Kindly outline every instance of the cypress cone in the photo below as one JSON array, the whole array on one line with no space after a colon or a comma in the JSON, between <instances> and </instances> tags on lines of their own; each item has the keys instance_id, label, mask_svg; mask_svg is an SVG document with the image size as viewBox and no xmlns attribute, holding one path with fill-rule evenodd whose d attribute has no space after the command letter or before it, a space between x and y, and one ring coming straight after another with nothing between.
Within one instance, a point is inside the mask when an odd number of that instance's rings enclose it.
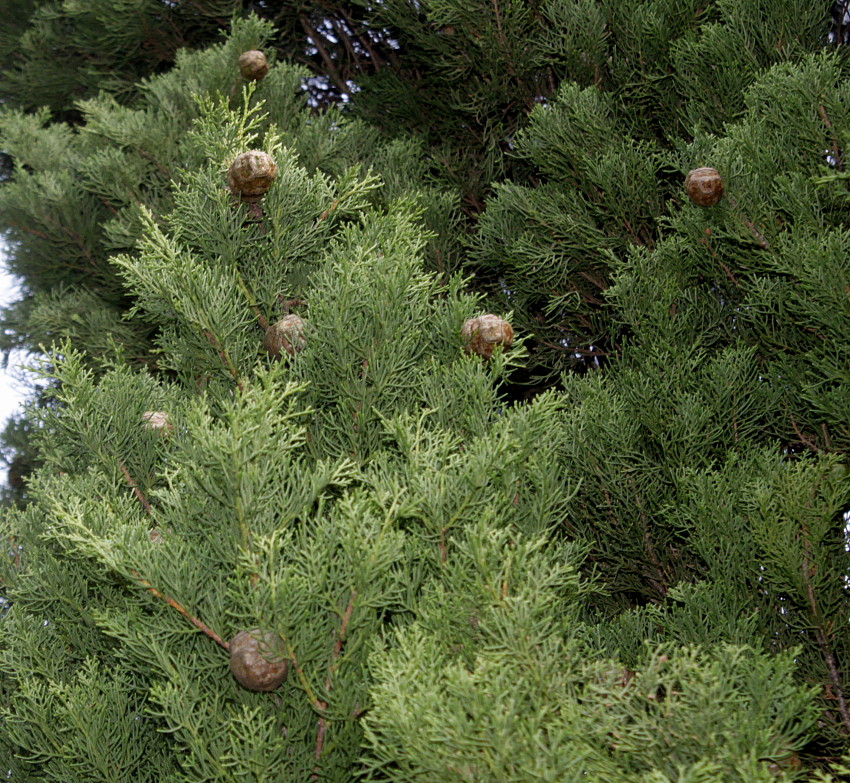
<instances>
[{"instance_id":1,"label":"cypress cone","mask_svg":"<svg viewBox=\"0 0 850 783\"><path fill-rule=\"evenodd\" d=\"M258 150L251 150L239 154L230 165L227 176L228 187L233 195L239 195L243 201L257 201L265 194L276 177L277 171L276 163L268 153Z\"/></svg>"},{"instance_id":2,"label":"cypress cone","mask_svg":"<svg viewBox=\"0 0 850 783\"><path fill-rule=\"evenodd\" d=\"M255 628L247 631L240 631L229 641L230 666L233 676L244 688L255 691L272 691L279 687L286 679L288 672L288 662L283 659L279 635Z\"/></svg>"},{"instance_id":3,"label":"cypress cone","mask_svg":"<svg viewBox=\"0 0 850 783\"><path fill-rule=\"evenodd\" d=\"M242 53L238 59L238 64L241 75L246 79L252 81L258 81L264 78L267 74L269 70L269 65L263 52L259 50L250 50Z\"/></svg>"},{"instance_id":4,"label":"cypress cone","mask_svg":"<svg viewBox=\"0 0 850 783\"><path fill-rule=\"evenodd\" d=\"M147 411L143 413L141 421L143 425L147 429L164 433L170 433L174 428L171 424L167 413L162 411Z\"/></svg>"},{"instance_id":5,"label":"cypress cone","mask_svg":"<svg viewBox=\"0 0 850 783\"><path fill-rule=\"evenodd\" d=\"M297 315L290 314L276 322L267 330L263 342L264 347L270 356L274 358L280 358L282 350L292 356L305 346L304 327L304 320Z\"/></svg>"},{"instance_id":6,"label":"cypress cone","mask_svg":"<svg viewBox=\"0 0 850 783\"><path fill-rule=\"evenodd\" d=\"M513 329L507 321L493 314L487 314L474 318L468 319L463 325L461 332L467 353L474 353L486 358L490 358L496 346L501 345L506 349L512 344L513 336Z\"/></svg>"},{"instance_id":7,"label":"cypress cone","mask_svg":"<svg viewBox=\"0 0 850 783\"><path fill-rule=\"evenodd\" d=\"M685 179L685 189L692 203L701 206L712 206L718 203L723 196L724 188L723 181L716 169L708 167L702 167L690 171Z\"/></svg>"}]
</instances>

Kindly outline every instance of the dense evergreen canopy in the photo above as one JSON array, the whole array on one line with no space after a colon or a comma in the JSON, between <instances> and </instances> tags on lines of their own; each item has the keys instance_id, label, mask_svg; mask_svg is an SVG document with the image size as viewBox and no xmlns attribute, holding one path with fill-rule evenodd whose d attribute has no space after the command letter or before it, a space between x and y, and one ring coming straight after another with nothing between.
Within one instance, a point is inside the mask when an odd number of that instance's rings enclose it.
<instances>
[{"instance_id":1,"label":"dense evergreen canopy","mask_svg":"<svg viewBox=\"0 0 850 783\"><path fill-rule=\"evenodd\" d=\"M23 3L3 0L0 222L25 296L3 312L2 348L34 351L41 378L26 416L6 429L10 479L0 530L7 546L0 562L0 768L13 783L120 781L645 782L840 780L849 775L850 689L847 512L850 507L850 201L844 151L850 142L850 71L845 3L786 0L372 0L309 2L108 0ZM510 322L514 335L483 358L469 344L487 312ZM239 56L262 49L271 67L258 81L240 74ZM712 198L695 204L684 182L694 169L713 183ZM252 689L251 672L280 674L287 679ZM239 185L253 166L263 168L263 186Z\"/></svg>"}]
</instances>

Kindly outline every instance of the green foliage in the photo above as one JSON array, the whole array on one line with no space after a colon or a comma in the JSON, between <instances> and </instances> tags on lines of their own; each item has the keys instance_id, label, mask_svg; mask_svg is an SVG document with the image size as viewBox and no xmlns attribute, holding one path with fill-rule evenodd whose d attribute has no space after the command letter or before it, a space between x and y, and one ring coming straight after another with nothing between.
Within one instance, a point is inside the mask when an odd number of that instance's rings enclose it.
<instances>
[{"instance_id":1,"label":"green foliage","mask_svg":"<svg viewBox=\"0 0 850 783\"><path fill-rule=\"evenodd\" d=\"M172 61L178 47L209 44L242 4L231 0L212 0L164 3L153 0L64 0L57 2L3 0L0 13L6 22L0 44L5 66L0 79L0 93L5 104L26 110L47 106L57 114L73 112L75 101L91 97L103 89L126 100L134 95L139 78Z\"/></svg>"},{"instance_id":2,"label":"green foliage","mask_svg":"<svg viewBox=\"0 0 850 783\"><path fill-rule=\"evenodd\" d=\"M513 543L510 536L482 525L469 527L464 547L444 564L451 589L433 596L426 591L417 624L397 634L392 647L374 657L376 705L363 722L376 758L366 757L370 780L511 781L599 780L771 780L763 760L780 759L801 746L816 718L807 689L791 684L792 656L774 657L731 646L719 646L711 656L686 647L678 651L646 650L640 669L635 673L610 660L600 660L584 643L586 628L577 619L577 602L588 589L576 578L577 551L569 552L562 563L546 557L539 542ZM554 623L549 606L560 606L560 619Z\"/></svg>"},{"instance_id":3,"label":"green foliage","mask_svg":"<svg viewBox=\"0 0 850 783\"><path fill-rule=\"evenodd\" d=\"M99 40L128 50L105 82L96 63L66 75L89 89L66 124L55 120L70 104L30 112L23 96L0 113L0 144L12 165L0 193L0 213L29 292L5 311L5 347L39 347L40 397L10 435L26 444L20 503L0 516L0 752L9 781L553 781L842 780L850 727L846 512L850 506L848 374L850 255L844 151L850 135L847 56L824 46L828 4L759 0L607 2L423 2L259 4L266 19L234 18L229 37L202 51L180 50L171 70L136 81L133 48L147 4L39 4L29 34L16 25L0 45L72 20L76 52ZM250 628L274 634L289 672L273 693L247 690L229 672L229 639ZM227 189L229 164L249 148L270 154L278 174L263 198L248 202ZM466 352L462 324L490 310L510 320L517 336L487 359ZM691 204L682 187L686 172L711 165L723 176L725 196L711 208ZM303 320L303 340L272 358L262 343L270 326L294 313ZM264 80L245 84L235 65L241 51L264 47L272 67ZM347 105L314 112L322 87ZM103 9L130 17L118 40L111 15L91 26Z\"/></svg>"},{"instance_id":4,"label":"green foliage","mask_svg":"<svg viewBox=\"0 0 850 783\"><path fill-rule=\"evenodd\" d=\"M194 97L229 90L239 79L233 62L243 47L261 45L270 30L256 19L235 25L233 39L193 58L183 57L176 70L142 87L150 98L133 107L122 107L108 94L78 104L86 123L77 133L62 123L47 124L49 115L43 111L30 116L19 111L6 111L0 118L0 144L16 160L13 180L5 184L0 201L0 214L15 254L9 270L24 275L33 299L7 310L3 319L13 341L2 346L35 348L52 340L73 336L78 347L88 347L93 355L104 348L103 323L118 320L127 307L127 294L108 259L111 252L133 250L144 228L138 214L142 206L161 216L172 209L171 182L181 182L181 173L190 162L187 131L198 111ZM110 330L116 343L140 361L149 361L149 331L139 325ZM298 70L282 68L287 76L270 85L272 98L288 91L287 100L276 100L283 111L292 107L300 76ZM81 295L97 317L89 323L78 323ZM68 290L84 277L86 292ZM187 92L186 73L198 71ZM175 100L177 82L183 100ZM52 317L45 318L44 309L52 309Z\"/></svg>"}]
</instances>

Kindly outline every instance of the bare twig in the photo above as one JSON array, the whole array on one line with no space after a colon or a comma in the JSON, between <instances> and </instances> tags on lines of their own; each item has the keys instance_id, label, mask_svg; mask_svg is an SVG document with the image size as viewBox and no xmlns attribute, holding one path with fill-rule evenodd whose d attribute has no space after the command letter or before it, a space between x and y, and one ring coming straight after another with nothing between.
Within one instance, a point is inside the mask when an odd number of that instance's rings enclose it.
<instances>
[{"instance_id":1,"label":"bare twig","mask_svg":"<svg viewBox=\"0 0 850 783\"><path fill-rule=\"evenodd\" d=\"M838 707L845 734L850 734L850 712L842 685L842 680L834 654L831 647L826 629L827 621L823 616L816 598L812 578L816 572L816 566L812 560L810 536L807 528L804 524L801 529L803 541L803 579L806 586L806 596L809 606L809 610L814 624L815 636L828 672L831 688L838 703Z\"/></svg>"},{"instance_id":2,"label":"bare twig","mask_svg":"<svg viewBox=\"0 0 850 783\"><path fill-rule=\"evenodd\" d=\"M172 176L170 170L162 164L152 155L145 150L140 148L137 148L139 155L154 164L155 167L167 178L171 180Z\"/></svg>"},{"instance_id":3,"label":"bare twig","mask_svg":"<svg viewBox=\"0 0 850 783\"><path fill-rule=\"evenodd\" d=\"M329 693L332 687L336 665L344 644L347 629L358 593L352 589L347 606L343 614L338 634L334 644L333 652L325 683L325 693ZM325 716L320 714L317 727L315 750L315 758L318 763L321 756L327 731L327 724ZM327 710L327 702L320 702L322 711ZM318 769L315 767L312 779L318 779Z\"/></svg>"},{"instance_id":4,"label":"bare twig","mask_svg":"<svg viewBox=\"0 0 850 783\"><path fill-rule=\"evenodd\" d=\"M277 300L282 307L285 315L290 314L291 308L298 306L306 305L307 301L300 298L296 298L285 300L280 295Z\"/></svg>"},{"instance_id":5,"label":"bare twig","mask_svg":"<svg viewBox=\"0 0 850 783\"><path fill-rule=\"evenodd\" d=\"M101 203L114 215L117 216L119 213L115 208L108 200L104 198L100 198Z\"/></svg>"},{"instance_id":6,"label":"bare twig","mask_svg":"<svg viewBox=\"0 0 850 783\"><path fill-rule=\"evenodd\" d=\"M322 212L318 219L320 221L324 220L336 209L340 202L341 197L337 197L332 203L329 208Z\"/></svg>"},{"instance_id":7,"label":"bare twig","mask_svg":"<svg viewBox=\"0 0 850 783\"><path fill-rule=\"evenodd\" d=\"M835 166L838 171L844 171L844 167L843 156L842 156L833 131L833 127L826 113L825 107L819 104L818 108L819 114L826 127L830 130L831 134L832 151L835 162Z\"/></svg>"},{"instance_id":8,"label":"bare twig","mask_svg":"<svg viewBox=\"0 0 850 783\"><path fill-rule=\"evenodd\" d=\"M239 287L245 297L249 307L253 310L257 318L259 324L264 333L268 331L269 325L267 320L256 303L256 297L253 296L240 272L236 268L235 273Z\"/></svg>"},{"instance_id":9,"label":"bare twig","mask_svg":"<svg viewBox=\"0 0 850 783\"><path fill-rule=\"evenodd\" d=\"M213 333L208 328L202 333L216 350L223 363L230 373L240 391L244 391L244 386L235 367L230 359Z\"/></svg>"},{"instance_id":10,"label":"bare twig","mask_svg":"<svg viewBox=\"0 0 850 783\"><path fill-rule=\"evenodd\" d=\"M799 428L794 415L789 412L789 418L793 428L800 442L816 453L819 451L817 444L809 438L804 435Z\"/></svg>"},{"instance_id":11,"label":"bare twig","mask_svg":"<svg viewBox=\"0 0 850 783\"><path fill-rule=\"evenodd\" d=\"M333 28L338 39L341 40L350 60L355 66L359 68L360 60L352 46L347 33L342 27L338 19L331 18L330 21Z\"/></svg>"},{"instance_id":12,"label":"bare twig","mask_svg":"<svg viewBox=\"0 0 850 783\"><path fill-rule=\"evenodd\" d=\"M43 239L50 241L50 236L44 233L32 228L12 223L8 224L11 228L31 234Z\"/></svg>"},{"instance_id":13,"label":"bare twig","mask_svg":"<svg viewBox=\"0 0 850 783\"><path fill-rule=\"evenodd\" d=\"M548 347L555 349L559 351L577 354L588 357L606 357L610 355L610 353L605 351L588 349L577 347L559 345L542 339L538 339L539 343Z\"/></svg>"},{"instance_id":14,"label":"bare twig","mask_svg":"<svg viewBox=\"0 0 850 783\"><path fill-rule=\"evenodd\" d=\"M128 485L132 488L135 495L138 500L147 514L151 514L151 507L141 491L138 485L132 477L123 462L119 459L118 461L119 467Z\"/></svg>"},{"instance_id":15,"label":"bare twig","mask_svg":"<svg viewBox=\"0 0 850 783\"><path fill-rule=\"evenodd\" d=\"M364 34L356 33L356 25L351 17L343 7L339 9L345 19L347 24L352 33L356 35L358 40L368 53L376 72L379 71L383 63L381 59L372 48L369 38L369 33L368 28Z\"/></svg>"},{"instance_id":16,"label":"bare twig","mask_svg":"<svg viewBox=\"0 0 850 783\"><path fill-rule=\"evenodd\" d=\"M655 590L663 597L666 597L667 591L663 567L656 553L642 499L639 493L635 491L631 477L627 477L627 482L633 494L639 513L639 517L643 533L643 538L644 548L655 571L655 576L647 574L647 577Z\"/></svg>"},{"instance_id":17,"label":"bare twig","mask_svg":"<svg viewBox=\"0 0 850 783\"><path fill-rule=\"evenodd\" d=\"M583 270L578 270L578 274L586 280L594 285L602 291L606 291L609 286L599 275ZM602 303L594 299L594 303Z\"/></svg>"},{"instance_id":18,"label":"bare twig","mask_svg":"<svg viewBox=\"0 0 850 783\"><path fill-rule=\"evenodd\" d=\"M131 573L138 583L156 597L162 600L177 611L196 627L212 639L223 648L229 651L229 644L225 641L216 633L201 621L190 614L183 606L173 599L163 594L152 586L150 582L143 578L135 571L131 571Z\"/></svg>"},{"instance_id":19,"label":"bare twig","mask_svg":"<svg viewBox=\"0 0 850 783\"><path fill-rule=\"evenodd\" d=\"M727 199L740 218L758 244L764 249L769 250L770 246L766 239L756 227L753 222L749 220L744 216L736 199L732 196L727 194Z\"/></svg>"},{"instance_id":20,"label":"bare twig","mask_svg":"<svg viewBox=\"0 0 850 783\"><path fill-rule=\"evenodd\" d=\"M726 264L719 260L719 257L717 260L719 264L727 276L736 288L739 288L739 284L736 278L730 270Z\"/></svg>"},{"instance_id":21,"label":"bare twig","mask_svg":"<svg viewBox=\"0 0 850 783\"><path fill-rule=\"evenodd\" d=\"M343 94L348 95L350 91L348 86L340 75L336 65L324 46L319 35L312 26L305 15L302 14L298 17L302 27L319 53L327 69L327 75Z\"/></svg>"}]
</instances>

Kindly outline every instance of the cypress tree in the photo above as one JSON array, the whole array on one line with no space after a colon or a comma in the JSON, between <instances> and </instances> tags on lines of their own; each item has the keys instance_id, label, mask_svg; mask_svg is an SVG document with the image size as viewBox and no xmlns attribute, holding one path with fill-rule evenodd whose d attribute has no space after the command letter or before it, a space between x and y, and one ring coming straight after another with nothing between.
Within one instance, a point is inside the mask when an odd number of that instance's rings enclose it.
<instances>
[{"instance_id":1,"label":"cypress tree","mask_svg":"<svg viewBox=\"0 0 850 783\"><path fill-rule=\"evenodd\" d=\"M26 418L41 466L26 480L26 500L3 513L0 757L11 781L533 781L708 781L841 780L849 732L846 511L850 505L850 439L847 184L843 154L850 132L843 6L782 0L490 3L255 4L260 15L234 19L225 40L178 54L168 71L43 109L12 100L0 116L0 143L12 166L0 205L30 295L6 314L8 346L41 344L42 394ZM240 54L262 49L271 67L259 80L240 75Z\"/></svg>"}]
</instances>

